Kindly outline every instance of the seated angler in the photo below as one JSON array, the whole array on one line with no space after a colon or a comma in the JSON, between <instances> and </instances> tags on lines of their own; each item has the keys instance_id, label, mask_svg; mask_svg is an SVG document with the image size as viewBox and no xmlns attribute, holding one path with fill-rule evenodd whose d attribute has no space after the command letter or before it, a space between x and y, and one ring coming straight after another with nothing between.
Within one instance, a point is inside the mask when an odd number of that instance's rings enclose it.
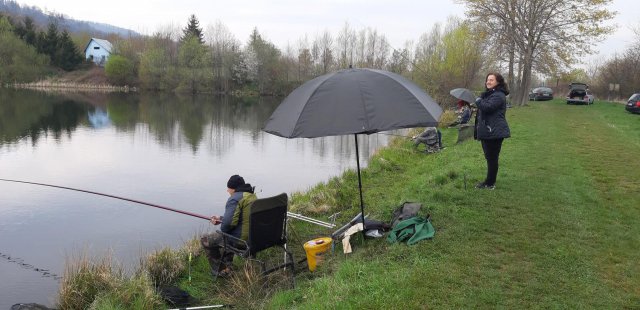
<instances>
[{"instance_id":1,"label":"seated angler","mask_svg":"<svg viewBox=\"0 0 640 310\"><path fill-rule=\"evenodd\" d=\"M215 225L221 225L219 231L247 241L249 228L248 217L250 206L257 198L251 185L245 182L241 176L237 175L232 175L227 183L227 191L230 196L227 201L225 207L225 211L223 216L212 216L211 223ZM209 261L213 276L219 276L224 277L228 275L231 269L233 258L233 253L229 253L222 257L223 247L224 243L222 234L217 231L201 237L201 243Z\"/></svg>"}]
</instances>

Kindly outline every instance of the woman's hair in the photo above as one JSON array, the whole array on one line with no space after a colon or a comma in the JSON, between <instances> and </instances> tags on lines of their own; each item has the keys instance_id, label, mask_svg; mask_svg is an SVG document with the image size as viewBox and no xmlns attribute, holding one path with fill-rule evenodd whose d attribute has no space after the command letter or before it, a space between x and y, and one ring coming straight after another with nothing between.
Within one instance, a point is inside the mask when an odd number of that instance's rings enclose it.
<instances>
[{"instance_id":1,"label":"woman's hair","mask_svg":"<svg viewBox=\"0 0 640 310\"><path fill-rule=\"evenodd\" d=\"M485 79L485 82L488 77L488 76L492 75L495 77L498 84L496 88L501 88L505 90L505 91L509 91L508 86L504 79L504 77L499 73L495 72L491 72L489 73L488 73Z\"/></svg>"}]
</instances>

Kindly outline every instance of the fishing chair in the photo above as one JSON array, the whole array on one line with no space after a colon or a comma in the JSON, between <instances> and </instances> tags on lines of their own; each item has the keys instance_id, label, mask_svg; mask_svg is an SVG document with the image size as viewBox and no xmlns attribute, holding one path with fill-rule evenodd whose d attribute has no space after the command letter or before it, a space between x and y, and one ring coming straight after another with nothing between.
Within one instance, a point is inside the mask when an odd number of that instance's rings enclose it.
<instances>
[{"instance_id":1,"label":"fishing chair","mask_svg":"<svg viewBox=\"0 0 640 310\"><path fill-rule=\"evenodd\" d=\"M283 193L276 196L255 200L250 208L249 215L249 231L248 240L243 240L226 233L220 232L223 237L223 254L232 253L245 259L255 261L259 263L262 271L261 275L266 275L277 270L290 267L292 286L295 287L295 269L293 256L286 246L286 225L288 202L287 194ZM267 269L267 265L265 260L257 259L257 254L262 251L273 247L278 247L282 249L284 253L284 263L274 267ZM217 269L218 271L222 265L222 259Z\"/></svg>"}]
</instances>

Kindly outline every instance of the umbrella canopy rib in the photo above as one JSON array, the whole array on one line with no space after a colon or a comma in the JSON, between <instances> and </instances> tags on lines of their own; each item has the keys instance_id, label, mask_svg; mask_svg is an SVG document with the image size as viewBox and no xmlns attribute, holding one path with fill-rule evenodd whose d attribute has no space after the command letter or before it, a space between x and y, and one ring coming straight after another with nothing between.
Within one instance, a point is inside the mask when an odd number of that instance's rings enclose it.
<instances>
[{"instance_id":1,"label":"umbrella canopy rib","mask_svg":"<svg viewBox=\"0 0 640 310\"><path fill-rule=\"evenodd\" d=\"M428 113L427 117L434 120L430 122L423 125L426 127L437 126L439 119L433 118L432 115L439 115L443 112L439 105L428 105L422 104L428 102L434 102L436 101L415 84L407 79L400 75L395 74L391 75L392 73L387 71L377 70L372 69L370 70L386 76L390 78L397 83L399 87L403 87L409 92L417 99L416 103L422 106Z\"/></svg>"},{"instance_id":2,"label":"umbrella canopy rib","mask_svg":"<svg viewBox=\"0 0 640 310\"><path fill-rule=\"evenodd\" d=\"M301 98L302 102L306 102L313 98L320 89L323 89L323 85L332 77L336 74L336 72L318 77L319 81L318 86L313 88L311 94L305 98ZM309 108L309 105L303 105L297 118L295 124L294 122L294 127L291 131L294 135L286 138L296 137L295 133L300 132L299 127L304 127L305 123L304 119L301 118L303 114L304 116L305 110Z\"/></svg>"}]
</instances>

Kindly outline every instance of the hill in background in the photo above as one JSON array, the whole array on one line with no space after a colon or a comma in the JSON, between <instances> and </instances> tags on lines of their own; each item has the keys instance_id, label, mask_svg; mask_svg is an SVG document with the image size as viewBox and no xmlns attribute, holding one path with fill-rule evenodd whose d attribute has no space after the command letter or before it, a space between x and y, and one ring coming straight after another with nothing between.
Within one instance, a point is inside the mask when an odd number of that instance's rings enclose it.
<instances>
[{"instance_id":1,"label":"hill in background","mask_svg":"<svg viewBox=\"0 0 640 310\"><path fill-rule=\"evenodd\" d=\"M88 33L95 37L105 37L110 34L116 34L123 37L138 36L141 34L131 30L107 24L87 21L81 21L70 18L61 13L49 12L43 12L39 7L23 5L23 6L12 0L0 0L0 12L10 16L16 19L21 19L27 16L31 17L39 27L44 27L52 22L56 23L60 29L65 29L72 33Z\"/></svg>"}]
</instances>

